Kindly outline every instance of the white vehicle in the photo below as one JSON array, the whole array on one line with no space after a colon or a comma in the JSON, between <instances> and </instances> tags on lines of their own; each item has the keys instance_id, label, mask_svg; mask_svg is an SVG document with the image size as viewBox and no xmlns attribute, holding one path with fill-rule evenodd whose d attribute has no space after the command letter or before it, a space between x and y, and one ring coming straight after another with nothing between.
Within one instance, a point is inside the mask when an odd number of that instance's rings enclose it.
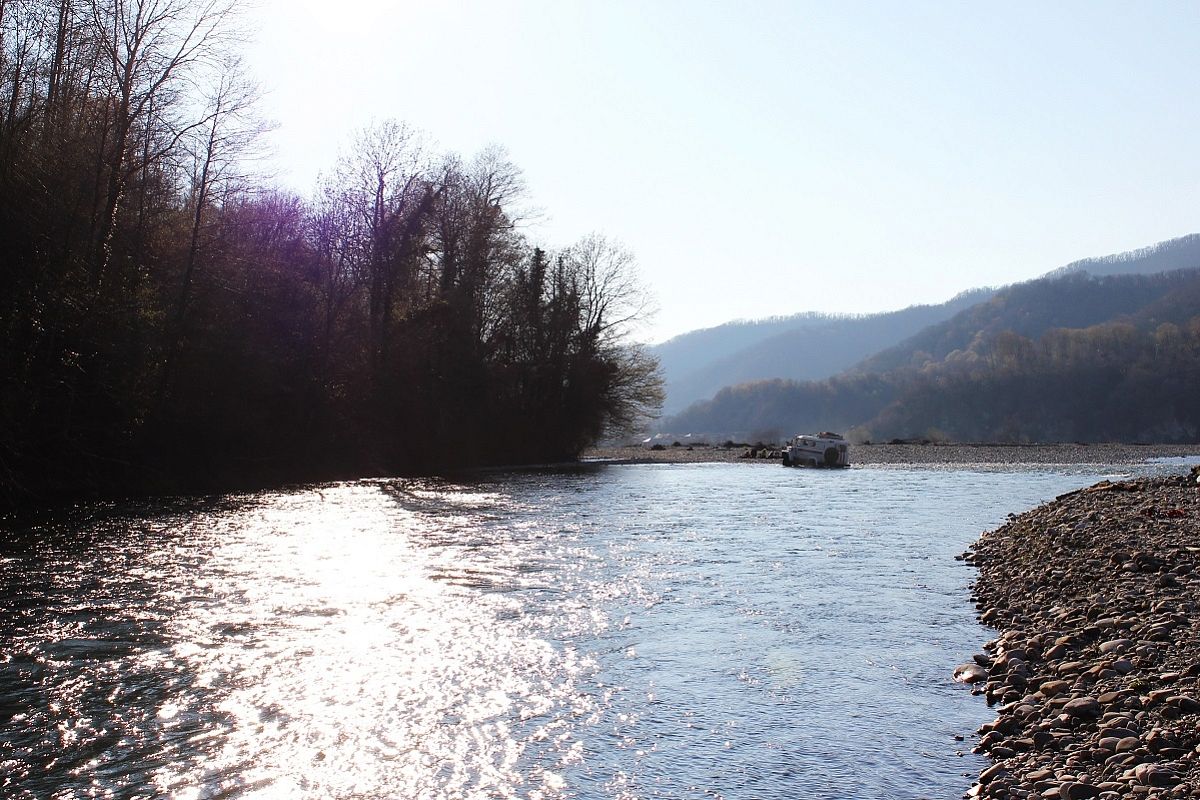
<instances>
[{"instance_id":1,"label":"white vehicle","mask_svg":"<svg viewBox=\"0 0 1200 800\"><path fill-rule=\"evenodd\" d=\"M782 450L782 462L784 466L835 467L849 467L849 450L847 444L839 434L827 432L816 434L797 434Z\"/></svg>"}]
</instances>

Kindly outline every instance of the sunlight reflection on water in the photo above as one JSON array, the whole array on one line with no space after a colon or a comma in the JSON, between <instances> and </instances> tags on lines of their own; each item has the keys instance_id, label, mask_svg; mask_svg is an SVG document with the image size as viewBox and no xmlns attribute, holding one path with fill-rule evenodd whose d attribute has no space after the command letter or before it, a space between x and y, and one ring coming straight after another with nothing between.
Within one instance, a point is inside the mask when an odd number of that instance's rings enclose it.
<instances>
[{"instance_id":1,"label":"sunlight reflection on water","mask_svg":"<svg viewBox=\"0 0 1200 800\"><path fill-rule=\"evenodd\" d=\"M234 777L246 796L377 796L382 790L398 796L509 796L517 786L555 785L560 779L544 767L529 776L517 771L524 746L513 728L541 720L535 739L567 761L573 758L560 716L589 712L575 701L574 683L587 667L586 657L549 645L523 618L523 604L510 592L533 583L516 569L532 554L518 536L485 548L471 510L497 505L495 495L417 491L411 495L440 509L461 508L464 513L442 513L431 523L426 511L405 509L374 485L348 485L282 496L232 518L204 566L214 604L193 605L177 628L190 668L208 685L224 682L227 688L217 710L227 721L221 750L210 755L201 776L164 766L156 781L163 792L224 784L225 776ZM476 592L477 588L504 584L506 593ZM439 545L452 530L455 541Z\"/></svg>"},{"instance_id":2,"label":"sunlight reflection on water","mask_svg":"<svg viewBox=\"0 0 1200 800\"><path fill-rule=\"evenodd\" d=\"M368 481L144 507L99 506L41 519L26 533L9 535L0 566L5 588L0 669L0 788L11 797L380 797L433 798L919 797L961 794L981 760L954 755L988 711L949 681L949 671L990 635L975 624L965 591L972 574L952 557L1003 515L1101 477L1091 470L856 470L821 473L745 465L694 465L498 475L469 484L434 481Z\"/></svg>"}]
</instances>

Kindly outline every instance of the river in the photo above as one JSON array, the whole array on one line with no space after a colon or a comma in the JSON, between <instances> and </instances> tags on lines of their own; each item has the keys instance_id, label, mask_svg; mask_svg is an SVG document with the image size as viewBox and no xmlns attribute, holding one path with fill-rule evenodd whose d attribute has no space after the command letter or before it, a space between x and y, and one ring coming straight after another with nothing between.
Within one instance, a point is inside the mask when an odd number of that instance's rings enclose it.
<instances>
[{"instance_id":1,"label":"river","mask_svg":"<svg viewBox=\"0 0 1200 800\"><path fill-rule=\"evenodd\" d=\"M0 554L0 795L13 798L140 797L211 798L955 798L987 762L969 753L973 731L991 716L982 700L950 681L950 672L989 639L968 599L972 570L953 557L1011 513L1129 468L1081 467L865 467L833 472L783 469L772 463L615 466L494 474L467 481L371 480L220 497L84 505L8 523Z\"/></svg>"}]
</instances>

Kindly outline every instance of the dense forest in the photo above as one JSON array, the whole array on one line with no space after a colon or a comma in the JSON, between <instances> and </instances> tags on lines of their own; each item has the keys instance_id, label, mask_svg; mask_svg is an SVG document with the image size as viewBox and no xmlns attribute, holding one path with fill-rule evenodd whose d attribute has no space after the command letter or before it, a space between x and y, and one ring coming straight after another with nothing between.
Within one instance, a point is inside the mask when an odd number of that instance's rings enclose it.
<instances>
[{"instance_id":1,"label":"dense forest","mask_svg":"<svg viewBox=\"0 0 1200 800\"><path fill-rule=\"evenodd\" d=\"M655 361L626 340L628 324L644 307L630 254L596 235L555 252L532 247L522 233L520 172L497 148L468 159L429 151L406 125L383 121L361 132L308 198L277 190L253 168L266 126L256 115L256 88L237 65L236 3L207 0L0 0L0 265L5 289L0 302L0 503L100 491L218 488L292 480L568 458L603 434L628 429L662 403Z\"/></svg>"},{"instance_id":2,"label":"dense forest","mask_svg":"<svg viewBox=\"0 0 1200 800\"><path fill-rule=\"evenodd\" d=\"M963 441L1127 441L1200 442L1200 348L1200 271L1193 269L1152 276L1092 276L1075 273L1014 286L852 369L821 382L761 381L730 387L663 423L665 430L716 432L771 440L800 430L847 429L856 439L941 438Z\"/></svg>"}]
</instances>

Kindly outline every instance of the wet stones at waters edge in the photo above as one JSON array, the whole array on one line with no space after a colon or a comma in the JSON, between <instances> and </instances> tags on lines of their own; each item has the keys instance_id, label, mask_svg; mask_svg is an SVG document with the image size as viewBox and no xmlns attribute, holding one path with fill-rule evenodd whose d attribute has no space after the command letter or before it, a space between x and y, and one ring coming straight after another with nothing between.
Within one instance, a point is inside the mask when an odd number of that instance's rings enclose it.
<instances>
[{"instance_id":1,"label":"wet stones at waters edge","mask_svg":"<svg viewBox=\"0 0 1200 800\"><path fill-rule=\"evenodd\" d=\"M1001 528L984 534L962 557L979 569L973 594L982 620L1001 632L969 663L954 672L997 709L997 719L980 727L977 749L994 759L966 796L983 798L1200 798L1200 468L1188 476L1096 484L1009 519Z\"/></svg>"},{"instance_id":2,"label":"wet stones at waters edge","mask_svg":"<svg viewBox=\"0 0 1200 800\"><path fill-rule=\"evenodd\" d=\"M739 458L744 459L766 459L781 460L782 456L782 450L775 448L756 446L752 446L745 449Z\"/></svg>"}]
</instances>

